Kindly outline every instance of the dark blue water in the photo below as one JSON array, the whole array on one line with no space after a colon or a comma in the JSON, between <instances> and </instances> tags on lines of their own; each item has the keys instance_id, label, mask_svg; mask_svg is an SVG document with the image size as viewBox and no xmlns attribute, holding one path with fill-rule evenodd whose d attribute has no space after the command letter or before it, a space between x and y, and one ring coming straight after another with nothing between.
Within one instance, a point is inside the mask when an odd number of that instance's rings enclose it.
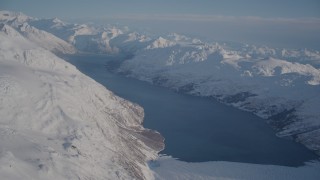
<instances>
[{"instance_id":1,"label":"dark blue water","mask_svg":"<svg viewBox=\"0 0 320 180\"><path fill-rule=\"evenodd\" d=\"M290 140L282 139L275 136L275 132L266 124L264 120L250 113L238 110L234 108L206 98L196 97L177 93L168 89L151 85L147 83L110 72L104 67L107 61L119 60L119 57L105 56L73 56L68 58L70 63L74 64L80 71L94 79L118 95L133 102L137 103L145 109L145 115L144 126L158 131L165 137L165 141L166 149L160 153L167 154L184 161L192 162L215 161L226 161L293 166L298 166L307 161L317 159L316 155L301 145Z\"/></svg>"}]
</instances>

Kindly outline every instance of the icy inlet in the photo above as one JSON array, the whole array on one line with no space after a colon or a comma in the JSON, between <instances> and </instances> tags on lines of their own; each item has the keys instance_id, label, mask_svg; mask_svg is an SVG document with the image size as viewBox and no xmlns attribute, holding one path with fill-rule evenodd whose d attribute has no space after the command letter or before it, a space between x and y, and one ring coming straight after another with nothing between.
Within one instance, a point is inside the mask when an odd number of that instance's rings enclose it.
<instances>
[{"instance_id":1,"label":"icy inlet","mask_svg":"<svg viewBox=\"0 0 320 180\"><path fill-rule=\"evenodd\" d=\"M145 161L157 158L157 152L163 148L160 135L153 131L144 129L141 125L143 114L141 107L122 99L82 74L71 65L55 56L52 52L65 54L78 52L93 53L127 53L133 58L120 64L117 70L135 78L171 88L177 91L216 99L244 110L252 112L268 120L277 131L279 136L290 136L310 149L318 152L320 147L319 112L319 79L320 52L313 50L293 50L264 47L242 44L210 43L177 34L159 37L152 37L125 29L114 27L98 27L82 24L69 24L56 19L42 19L32 18L19 13L1 11L0 16L0 118L1 145L0 150L0 173L3 178L12 179L32 178L39 179L133 179L152 179L153 175Z\"/></svg>"}]
</instances>

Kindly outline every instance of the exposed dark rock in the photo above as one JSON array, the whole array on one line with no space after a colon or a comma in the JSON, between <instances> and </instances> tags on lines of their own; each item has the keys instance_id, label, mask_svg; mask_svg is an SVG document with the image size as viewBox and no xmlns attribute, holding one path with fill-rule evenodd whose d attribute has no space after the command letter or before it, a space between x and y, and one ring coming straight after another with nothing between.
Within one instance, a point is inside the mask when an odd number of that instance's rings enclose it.
<instances>
[{"instance_id":1,"label":"exposed dark rock","mask_svg":"<svg viewBox=\"0 0 320 180\"><path fill-rule=\"evenodd\" d=\"M142 141L146 144L153 149L157 151L159 151L163 150L165 146L164 141L164 137L158 132L153 130L147 129L145 129L145 130L139 133L138 134L142 135L140 136L139 136L141 141Z\"/></svg>"},{"instance_id":2,"label":"exposed dark rock","mask_svg":"<svg viewBox=\"0 0 320 180\"><path fill-rule=\"evenodd\" d=\"M268 118L268 122L275 130L279 131L283 130L283 128L292 123L297 119L297 116L293 113L296 111L293 107L292 109L286 110L283 111Z\"/></svg>"}]
</instances>

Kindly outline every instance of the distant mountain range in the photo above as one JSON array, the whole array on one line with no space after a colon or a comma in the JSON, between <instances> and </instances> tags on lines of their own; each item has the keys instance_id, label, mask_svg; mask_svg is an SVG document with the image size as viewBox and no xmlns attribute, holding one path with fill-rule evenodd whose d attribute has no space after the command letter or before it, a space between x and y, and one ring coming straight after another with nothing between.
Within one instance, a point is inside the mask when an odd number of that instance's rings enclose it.
<instances>
[{"instance_id":1,"label":"distant mountain range","mask_svg":"<svg viewBox=\"0 0 320 180\"><path fill-rule=\"evenodd\" d=\"M237 43L204 42L196 38L173 33L166 36L151 36L125 28L110 26L95 26L91 25L66 23L56 18L52 19L39 19L30 17L23 14L6 11L0 11L0 19L1 47L0 51L1 63L0 90L1 103L0 114L15 123L7 122L5 126L0 126L1 133L18 132L17 139L21 136L35 138L37 133L28 134L31 129L35 129L43 136L49 138L56 138L53 142L64 144L69 154L59 154L59 158L66 156L80 159L93 158L91 166L95 163L101 163L99 154L80 154L82 148L96 152L91 145L85 146L80 143L83 137L90 141L94 138L98 138L97 143L107 140L103 150L113 154L106 162L118 162L117 166L113 167L118 173L128 175L122 168L133 165L133 170L127 170L131 175L145 177L145 164L139 163L155 155L157 150L153 150L143 145L126 144L123 151L118 152L122 147L115 142L132 138L140 143L139 139L136 134L144 129L140 126L142 115L133 112L142 112L141 108L126 101L114 96L107 91L78 72L74 67L55 56L52 52L59 54L89 53L96 54L123 54L130 55L130 59L123 61L116 70L129 76L173 89L177 91L194 95L214 98L222 102L255 114L265 119L277 131L277 135L283 137L291 137L320 155L320 51L308 49L283 49ZM14 74L2 74L7 67L11 67L13 62L20 64L14 67L17 71L21 68L39 81L38 88L49 92L33 97L29 97L31 101L36 100L37 107L31 108L35 115L25 115L23 108L15 102L29 96L28 92L23 90L23 86L12 80L16 78ZM87 89L91 95L87 97L87 93L80 90L75 96L84 101L71 103L63 99L71 98L72 89L85 86L86 82L92 84L95 88ZM129 120L132 125L139 127L137 131L124 121L120 121L120 125L114 122L119 115L118 108L125 109L125 117L135 117ZM60 122L63 118L72 124L85 123L80 127L67 124L63 127L58 126L49 116ZM127 146L137 149L133 155L141 160L138 164L132 164L136 159L129 158ZM51 153L50 145L43 146L37 139L44 153ZM35 119L25 129L23 119ZM120 135L121 139L113 135L124 131L128 136ZM43 165L46 171L50 171L55 166ZM51 134L51 130L62 131L62 135ZM110 123L104 123L103 116L109 117ZM15 155L10 154L4 155L13 161ZM96 115L92 108L97 108L101 114ZM94 119L98 122L81 122L88 119ZM106 133L93 124L105 127ZM140 153L151 151L146 157ZM110 105L110 98L117 106ZM90 131L85 128L86 124L92 128ZM62 88L53 88L52 84L57 86ZM82 107L74 107L82 103ZM110 132L115 128L118 132ZM21 76L28 78L22 72ZM85 178L87 172L82 172ZM89 109L83 111L78 108ZM45 109L48 114L43 115ZM15 97L10 100L6 97ZM86 102L90 102L87 108ZM100 141L100 137L106 138ZM42 122L43 118L48 120ZM77 114L78 110L82 115ZM121 156L125 158L116 158Z\"/></svg>"}]
</instances>

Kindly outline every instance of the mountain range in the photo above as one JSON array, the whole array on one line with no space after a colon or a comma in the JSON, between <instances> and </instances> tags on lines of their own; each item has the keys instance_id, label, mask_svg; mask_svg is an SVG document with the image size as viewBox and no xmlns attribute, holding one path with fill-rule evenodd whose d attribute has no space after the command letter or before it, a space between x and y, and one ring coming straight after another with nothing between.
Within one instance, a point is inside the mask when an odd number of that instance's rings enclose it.
<instances>
[{"instance_id":1,"label":"mountain range","mask_svg":"<svg viewBox=\"0 0 320 180\"><path fill-rule=\"evenodd\" d=\"M296 49L276 48L229 42L206 42L195 37L190 37L176 33L160 36L133 31L128 28L109 25L101 26L67 23L56 18L50 19L40 19L9 11L0 11L0 18L0 71L0 112L1 116L0 129L1 136L0 163L0 173L10 177L12 171L16 171L15 178L37 176L41 179L43 172L52 174L52 180L57 174L62 178L84 178L93 177L109 179L135 177L139 179L149 179L153 176L145 162L154 158L163 147L163 139L158 132L142 128L143 109L137 105L120 98L81 73L73 66L57 56L63 54L87 53L92 54L126 54L128 58L118 63L114 70L119 73L184 93L216 99L221 102L252 113L263 118L275 129L278 136L292 138L320 155L320 52L312 49ZM107 177L100 173L107 170ZM77 166L75 162L82 163L82 167Z\"/></svg>"}]
</instances>

